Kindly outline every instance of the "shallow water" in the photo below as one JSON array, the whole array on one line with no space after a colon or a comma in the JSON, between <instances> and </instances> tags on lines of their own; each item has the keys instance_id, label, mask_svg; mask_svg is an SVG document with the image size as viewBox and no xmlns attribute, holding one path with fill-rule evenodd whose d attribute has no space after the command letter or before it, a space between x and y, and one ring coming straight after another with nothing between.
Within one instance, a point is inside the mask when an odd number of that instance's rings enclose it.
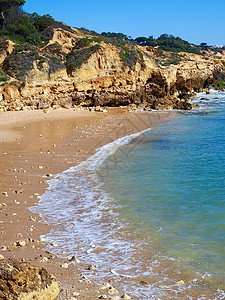
<instances>
[{"instance_id":1,"label":"shallow water","mask_svg":"<svg viewBox=\"0 0 225 300\"><path fill-rule=\"evenodd\" d=\"M41 198L39 206L32 209L41 214L47 222L53 219L59 226L46 237L49 242L55 241L60 247L49 249L59 255L68 256L75 255L98 266L99 279L108 276L119 276L123 279L121 284L129 289L136 299L156 299L161 296L165 299L224 299L225 239L224 205L225 187L225 146L225 94L214 92L210 95L200 94L195 101L201 107L185 114L179 118L145 132L120 139L99 149L96 154L80 165L72 168L51 180L49 188ZM141 278L149 282L148 286L139 286ZM211 100L201 100L204 96ZM182 278L186 284L179 283Z\"/></svg>"}]
</instances>

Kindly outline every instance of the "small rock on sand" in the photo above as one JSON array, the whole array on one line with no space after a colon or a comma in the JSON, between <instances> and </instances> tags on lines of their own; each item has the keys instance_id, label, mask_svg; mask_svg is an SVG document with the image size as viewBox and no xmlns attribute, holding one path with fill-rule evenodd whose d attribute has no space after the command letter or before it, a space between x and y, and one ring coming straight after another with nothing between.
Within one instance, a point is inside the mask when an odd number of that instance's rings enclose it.
<instances>
[{"instance_id":1,"label":"small rock on sand","mask_svg":"<svg viewBox=\"0 0 225 300\"><path fill-rule=\"evenodd\" d=\"M101 287L100 289L102 289L102 290L110 288L112 286L108 283L104 283Z\"/></svg>"},{"instance_id":2,"label":"small rock on sand","mask_svg":"<svg viewBox=\"0 0 225 300\"><path fill-rule=\"evenodd\" d=\"M184 284L186 283L182 280L181 280L177 282L175 283L177 284Z\"/></svg>"},{"instance_id":3,"label":"small rock on sand","mask_svg":"<svg viewBox=\"0 0 225 300\"><path fill-rule=\"evenodd\" d=\"M50 244L54 247L57 247L58 245L54 242Z\"/></svg>"},{"instance_id":4,"label":"small rock on sand","mask_svg":"<svg viewBox=\"0 0 225 300\"><path fill-rule=\"evenodd\" d=\"M18 240L20 241L16 241L16 246L23 247L27 244L26 243L24 240Z\"/></svg>"},{"instance_id":5,"label":"small rock on sand","mask_svg":"<svg viewBox=\"0 0 225 300\"><path fill-rule=\"evenodd\" d=\"M118 294L119 292L119 291L115 289L115 288L111 286L108 290L108 293L111 295Z\"/></svg>"},{"instance_id":6,"label":"small rock on sand","mask_svg":"<svg viewBox=\"0 0 225 300\"><path fill-rule=\"evenodd\" d=\"M86 268L89 270L94 270L95 268L95 266L91 265L90 265Z\"/></svg>"},{"instance_id":7,"label":"small rock on sand","mask_svg":"<svg viewBox=\"0 0 225 300\"><path fill-rule=\"evenodd\" d=\"M77 292L73 292L73 296L76 297L80 295L81 294Z\"/></svg>"},{"instance_id":8,"label":"small rock on sand","mask_svg":"<svg viewBox=\"0 0 225 300\"><path fill-rule=\"evenodd\" d=\"M127 294L125 294L120 298L125 299L131 299L131 297Z\"/></svg>"},{"instance_id":9,"label":"small rock on sand","mask_svg":"<svg viewBox=\"0 0 225 300\"><path fill-rule=\"evenodd\" d=\"M139 282L141 283L139 284L144 285L149 285L149 283L147 281L143 280Z\"/></svg>"},{"instance_id":10,"label":"small rock on sand","mask_svg":"<svg viewBox=\"0 0 225 300\"><path fill-rule=\"evenodd\" d=\"M48 258L46 257L42 257L44 258L40 261L43 262L47 262L48 260Z\"/></svg>"},{"instance_id":11,"label":"small rock on sand","mask_svg":"<svg viewBox=\"0 0 225 300\"><path fill-rule=\"evenodd\" d=\"M4 259L4 256L0 254L0 260Z\"/></svg>"},{"instance_id":12,"label":"small rock on sand","mask_svg":"<svg viewBox=\"0 0 225 300\"><path fill-rule=\"evenodd\" d=\"M108 299L107 295L103 295L105 294L101 295L100 294L99 299Z\"/></svg>"},{"instance_id":13,"label":"small rock on sand","mask_svg":"<svg viewBox=\"0 0 225 300\"><path fill-rule=\"evenodd\" d=\"M71 224L67 226L67 228L71 228L75 226L74 225L72 222Z\"/></svg>"},{"instance_id":14,"label":"small rock on sand","mask_svg":"<svg viewBox=\"0 0 225 300\"><path fill-rule=\"evenodd\" d=\"M80 263L80 260L74 256L73 256L69 259L68 260L68 261L73 262Z\"/></svg>"}]
</instances>

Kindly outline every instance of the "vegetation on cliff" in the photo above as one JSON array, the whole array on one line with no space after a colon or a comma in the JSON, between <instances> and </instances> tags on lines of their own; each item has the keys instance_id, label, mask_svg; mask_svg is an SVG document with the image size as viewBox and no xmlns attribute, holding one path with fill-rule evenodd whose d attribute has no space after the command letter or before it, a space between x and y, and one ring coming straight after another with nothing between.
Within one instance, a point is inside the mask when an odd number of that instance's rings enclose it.
<instances>
[{"instance_id":1,"label":"vegetation on cliff","mask_svg":"<svg viewBox=\"0 0 225 300\"><path fill-rule=\"evenodd\" d=\"M162 50L166 51L179 52L183 52L201 54L200 49L198 46L191 44L188 42L184 40L179 37L174 37L173 35L163 34L161 36L156 39L153 38L153 36L147 37L149 38L143 37L139 37L134 40L135 43L142 46L147 46L158 47Z\"/></svg>"},{"instance_id":2,"label":"vegetation on cliff","mask_svg":"<svg viewBox=\"0 0 225 300\"><path fill-rule=\"evenodd\" d=\"M1 37L5 38L9 38L14 41L18 43L23 43L28 42L32 44L40 46L43 44L44 36L44 30L55 22L53 18L49 15L40 16L36 13L30 14L23 12L22 5L26 2L18 0L16 1L1 1L0 3L1 16L0 21L0 30ZM5 9L4 5L1 6L3 2L9 3L8 9Z\"/></svg>"},{"instance_id":3,"label":"vegetation on cliff","mask_svg":"<svg viewBox=\"0 0 225 300\"><path fill-rule=\"evenodd\" d=\"M65 67L63 64L59 55L60 51L60 46L55 45L54 50L49 47L45 49L40 50L37 46L26 43L21 45L17 45L14 50L5 60L2 67L3 71L10 76L15 78L21 82L25 82L26 76L30 70L31 71L34 67L34 64L36 64L37 69L42 70L46 62L49 67L49 72L52 73L56 72L56 71Z\"/></svg>"}]
</instances>

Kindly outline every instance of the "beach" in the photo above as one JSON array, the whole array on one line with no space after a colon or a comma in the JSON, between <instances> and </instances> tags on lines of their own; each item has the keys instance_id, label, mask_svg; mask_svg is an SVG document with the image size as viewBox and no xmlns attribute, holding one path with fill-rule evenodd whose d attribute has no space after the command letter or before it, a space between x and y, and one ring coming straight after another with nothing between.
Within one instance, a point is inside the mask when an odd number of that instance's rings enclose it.
<instances>
[{"instance_id":1,"label":"beach","mask_svg":"<svg viewBox=\"0 0 225 300\"><path fill-rule=\"evenodd\" d=\"M0 191L1 217L0 221L1 241L0 254L7 258L22 258L34 265L42 266L55 276L60 288L58 299L100 299L109 298L116 294L127 299L125 294L129 295L129 291L122 290L112 291L110 296L109 290L99 288L106 282L96 282L95 275L98 271L94 266L83 263L81 258L73 260L73 263L65 259L45 251L45 241L39 237L54 229L54 218L50 225L43 222L39 215L32 212L28 209L34 206L40 201L38 197L44 193L48 186L47 182L55 175L77 165L95 153L96 149L112 142L119 138L133 134L163 123L176 117L176 113L171 111L159 112L128 112L128 108L112 108L107 112L91 112L86 109L73 109L6 112L0 114L0 141L1 145L0 158L0 170L1 184ZM117 282L109 282L116 289Z\"/></svg>"}]
</instances>

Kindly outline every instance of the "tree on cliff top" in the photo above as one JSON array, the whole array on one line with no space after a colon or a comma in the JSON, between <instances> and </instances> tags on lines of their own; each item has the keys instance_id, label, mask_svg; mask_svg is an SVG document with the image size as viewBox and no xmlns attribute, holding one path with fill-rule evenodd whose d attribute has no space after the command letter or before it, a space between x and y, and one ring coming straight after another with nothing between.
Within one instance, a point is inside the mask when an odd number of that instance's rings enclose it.
<instances>
[{"instance_id":1,"label":"tree on cliff top","mask_svg":"<svg viewBox=\"0 0 225 300\"><path fill-rule=\"evenodd\" d=\"M7 30L8 25L18 23L19 20L21 16L22 11L21 9L24 4L25 4L25 0L0 0L0 26L1 30Z\"/></svg>"}]
</instances>

